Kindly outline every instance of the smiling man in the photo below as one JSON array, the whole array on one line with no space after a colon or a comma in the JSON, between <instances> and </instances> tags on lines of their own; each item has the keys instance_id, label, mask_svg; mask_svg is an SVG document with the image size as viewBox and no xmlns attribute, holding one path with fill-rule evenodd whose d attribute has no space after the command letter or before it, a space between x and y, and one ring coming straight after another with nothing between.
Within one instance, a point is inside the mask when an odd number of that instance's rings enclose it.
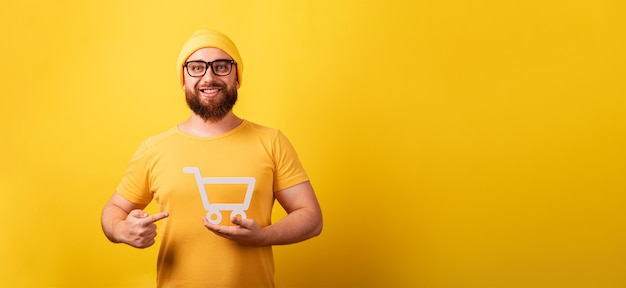
<instances>
[{"instance_id":1,"label":"smiling man","mask_svg":"<svg viewBox=\"0 0 626 288\"><path fill-rule=\"evenodd\" d=\"M163 221L160 233L161 241L157 266L157 287L274 287L274 262L271 246L295 243L320 235L322 228L322 213L312 186L295 150L285 136L277 129L266 127L238 117L231 111L238 98L237 92L242 83L243 63L236 46L226 35L213 30L200 30L193 34L183 47L179 55L177 69L191 114L188 119L166 131L143 141L135 153L115 192L102 211L102 229L109 240L115 243L124 243L141 249L154 245L157 234L156 221ZM271 223L271 211L276 200L288 214L277 223ZM154 200L158 205L160 212L149 216L143 209Z\"/></svg>"}]
</instances>

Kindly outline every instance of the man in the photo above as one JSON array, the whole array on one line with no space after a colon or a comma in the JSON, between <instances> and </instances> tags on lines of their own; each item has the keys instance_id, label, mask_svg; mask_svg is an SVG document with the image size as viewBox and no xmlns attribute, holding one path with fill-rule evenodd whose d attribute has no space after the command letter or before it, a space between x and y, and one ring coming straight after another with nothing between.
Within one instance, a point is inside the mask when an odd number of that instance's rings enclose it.
<instances>
[{"instance_id":1,"label":"man","mask_svg":"<svg viewBox=\"0 0 626 288\"><path fill-rule=\"evenodd\" d=\"M231 111L237 99L237 90L242 83L243 63L235 44L222 33L211 30L200 30L192 35L182 48L178 60L178 72L188 105L193 113L186 121L160 134L144 140L135 153L117 189L102 211L102 228L108 239L115 243L124 243L141 249L154 245L157 231L155 222L162 220L160 247L157 266L157 287L274 287L274 268L272 246L299 242L318 235L322 228L321 210L312 187L293 147L279 130L262 126L240 118ZM271 223L271 210L276 199L288 214L276 223ZM159 213L149 215L142 210L153 200L158 203Z\"/></svg>"}]
</instances>

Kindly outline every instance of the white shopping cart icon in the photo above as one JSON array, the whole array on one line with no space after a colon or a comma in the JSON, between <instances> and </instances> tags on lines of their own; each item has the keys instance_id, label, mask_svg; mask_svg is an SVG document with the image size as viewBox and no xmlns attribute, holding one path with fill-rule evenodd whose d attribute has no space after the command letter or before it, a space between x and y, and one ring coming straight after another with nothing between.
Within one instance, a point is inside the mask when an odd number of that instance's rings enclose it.
<instances>
[{"instance_id":1,"label":"white shopping cart icon","mask_svg":"<svg viewBox=\"0 0 626 288\"><path fill-rule=\"evenodd\" d=\"M197 184L204 207L207 212L206 217L208 221L214 224L219 224L222 219L222 210L231 211L231 216L235 216L239 215L242 218L246 218L245 210L249 208L256 180L255 178L251 177L202 177L199 167L184 167L182 172L189 174L194 174L196 179ZM245 194L243 203L210 203L208 194L205 188L205 184L247 184L246 192Z\"/></svg>"}]
</instances>

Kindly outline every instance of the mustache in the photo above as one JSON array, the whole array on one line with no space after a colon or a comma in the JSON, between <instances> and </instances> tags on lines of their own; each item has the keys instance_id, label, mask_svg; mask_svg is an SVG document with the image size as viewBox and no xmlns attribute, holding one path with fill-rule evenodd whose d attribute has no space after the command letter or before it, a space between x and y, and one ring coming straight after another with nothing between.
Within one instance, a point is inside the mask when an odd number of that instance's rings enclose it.
<instances>
[{"instance_id":1,"label":"mustache","mask_svg":"<svg viewBox=\"0 0 626 288\"><path fill-rule=\"evenodd\" d=\"M219 82L214 80L212 81L199 83L197 87L199 88L210 87L215 87L224 89L226 88L226 84L222 82Z\"/></svg>"}]
</instances>

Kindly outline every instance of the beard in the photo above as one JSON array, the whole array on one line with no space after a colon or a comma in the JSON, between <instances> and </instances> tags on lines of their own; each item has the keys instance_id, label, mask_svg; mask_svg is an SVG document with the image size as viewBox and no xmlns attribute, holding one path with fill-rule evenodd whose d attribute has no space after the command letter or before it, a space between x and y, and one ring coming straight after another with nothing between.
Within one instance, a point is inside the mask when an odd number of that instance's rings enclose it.
<instances>
[{"instance_id":1,"label":"beard","mask_svg":"<svg viewBox=\"0 0 626 288\"><path fill-rule=\"evenodd\" d=\"M234 87L227 87L224 83L212 82L207 85L213 87L219 87L221 90L222 96L218 96L214 98L205 100L200 97L199 86L194 87L194 92L190 89L185 89L186 100L187 104L192 111L199 116L206 122L210 121L212 122L216 122L223 119L232 109L236 102L238 97L238 90Z\"/></svg>"}]
</instances>

